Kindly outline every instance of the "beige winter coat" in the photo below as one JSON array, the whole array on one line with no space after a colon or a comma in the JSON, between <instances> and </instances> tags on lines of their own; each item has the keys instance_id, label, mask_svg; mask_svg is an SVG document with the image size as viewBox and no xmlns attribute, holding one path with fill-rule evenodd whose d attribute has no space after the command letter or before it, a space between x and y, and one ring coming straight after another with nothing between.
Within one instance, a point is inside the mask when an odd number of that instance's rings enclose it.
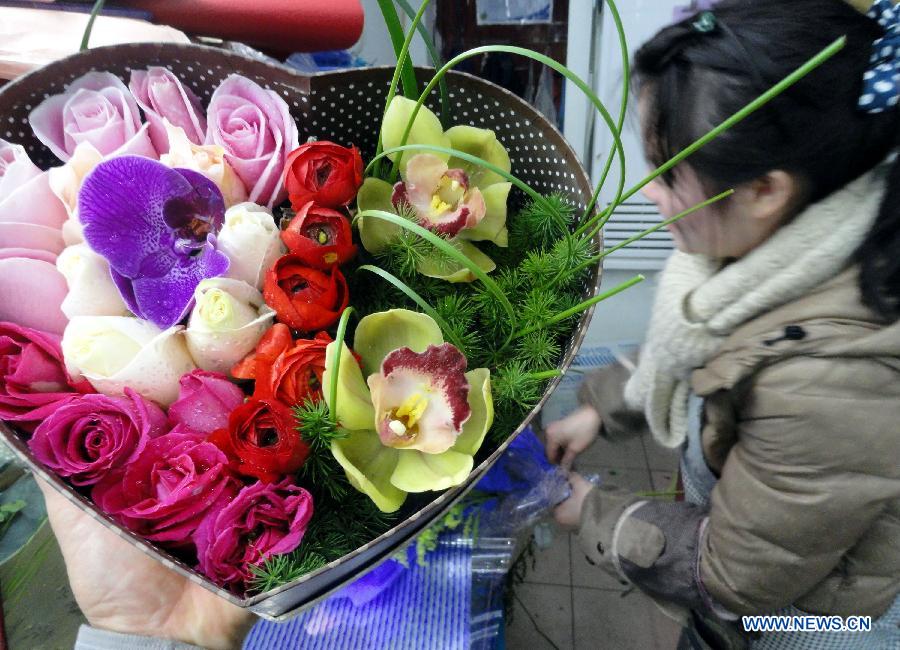
<instances>
[{"instance_id":1,"label":"beige winter coat","mask_svg":"<svg viewBox=\"0 0 900 650\"><path fill-rule=\"evenodd\" d=\"M750 321L736 330L705 366L692 372L692 391L704 399L702 443L707 464L720 479L712 494L710 518L701 543L699 570L703 585L716 602L736 614L772 612L790 604L810 613L881 616L900 592L900 322L888 325L861 304L855 267L800 298ZM614 438L639 433L646 424L622 405L620 385L606 373L590 378L582 389L582 399L599 408L607 437ZM801 341L783 337L788 326L802 328Z\"/></svg>"}]
</instances>

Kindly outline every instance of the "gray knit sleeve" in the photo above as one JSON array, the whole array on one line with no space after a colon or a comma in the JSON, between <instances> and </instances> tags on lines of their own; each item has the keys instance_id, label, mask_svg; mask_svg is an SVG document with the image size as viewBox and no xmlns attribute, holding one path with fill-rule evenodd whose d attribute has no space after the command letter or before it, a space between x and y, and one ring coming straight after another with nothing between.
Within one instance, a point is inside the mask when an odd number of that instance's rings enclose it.
<instances>
[{"instance_id":1,"label":"gray knit sleeve","mask_svg":"<svg viewBox=\"0 0 900 650\"><path fill-rule=\"evenodd\" d=\"M73 650L204 650L198 646L167 639L118 633L94 628L87 625L82 625L79 630Z\"/></svg>"}]
</instances>

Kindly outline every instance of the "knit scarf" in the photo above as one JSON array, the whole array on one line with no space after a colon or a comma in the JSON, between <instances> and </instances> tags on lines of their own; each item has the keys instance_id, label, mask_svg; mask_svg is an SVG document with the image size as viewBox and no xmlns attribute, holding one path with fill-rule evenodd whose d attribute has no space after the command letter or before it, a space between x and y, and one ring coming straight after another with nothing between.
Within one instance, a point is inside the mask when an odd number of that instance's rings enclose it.
<instances>
[{"instance_id":1,"label":"knit scarf","mask_svg":"<svg viewBox=\"0 0 900 650\"><path fill-rule=\"evenodd\" d=\"M881 165L807 209L742 258L724 267L720 261L704 256L674 252L661 275L647 337L637 369L625 387L625 400L631 408L644 411L655 438L664 446L677 447L687 438L689 375L714 356L729 335L744 323L774 308L796 299L844 270L876 219L884 192L887 166Z\"/></svg>"}]
</instances>

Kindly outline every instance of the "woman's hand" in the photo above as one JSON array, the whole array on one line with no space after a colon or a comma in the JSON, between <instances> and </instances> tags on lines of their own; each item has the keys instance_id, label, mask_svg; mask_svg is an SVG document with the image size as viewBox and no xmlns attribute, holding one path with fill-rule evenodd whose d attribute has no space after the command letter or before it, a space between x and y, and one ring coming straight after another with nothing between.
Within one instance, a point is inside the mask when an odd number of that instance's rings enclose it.
<instances>
[{"instance_id":1,"label":"woman's hand","mask_svg":"<svg viewBox=\"0 0 900 650\"><path fill-rule=\"evenodd\" d=\"M579 528L581 519L581 512L585 498L594 485L585 479L576 472L571 472L568 477L569 482L572 488L572 493L570 497L555 508L554 513L554 517L557 523L564 529L573 530Z\"/></svg>"},{"instance_id":2,"label":"woman's hand","mask_svg":"<svg viewBox=\"0 0 900 650\"><path fill-rule=\"evenodd\" d=\"M570 468L577 455L586 450L598 436L601 424L601 419L596 409L588 405L584 405L564 419L553 422L546 429L546 453L549 460L554 463L559 463L565 470Z\"/></svg>"},{"instance_id":3,"label":"woman's hand","mask_svg":"<svg viewBox=\"0 0 900 650\"><path fill-rule=\"evenodd\" d=\"M38 478L37 482L45 497L49 520L61 548L73 593L80 608L92 627L122 633L170 639L216 650L240 647L253 622L252 614L227 602L201 586L168 569L107 529L69 502L52 487Z\"/></svg>"}]
</instances>

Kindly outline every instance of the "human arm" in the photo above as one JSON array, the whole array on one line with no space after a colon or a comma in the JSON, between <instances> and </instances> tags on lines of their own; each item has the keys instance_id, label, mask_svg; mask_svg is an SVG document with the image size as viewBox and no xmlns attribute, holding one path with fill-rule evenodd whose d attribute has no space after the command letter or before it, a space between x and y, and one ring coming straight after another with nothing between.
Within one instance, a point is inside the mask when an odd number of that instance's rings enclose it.
<instances>
[{"instance_id":1,"label":"human arm","mask_svg":"<svg viewBox=\"0 0 900 650\"><path fill-rule=\"evenodd\" d=\"M249 613L223 600L210 591L169 569L110 531L69 502L52 487L37 480L46 500L49 519L60 546L75 599L91 626L97 630L140 636L164 645L151 645L146 648L180 650L194 645L215 650L239 647L254 620ZM116 645L100 645L104 634L90 635L78 649L112 650ZM115 635L105 635L105 642L116 643Z\"/></svg>"},{"instance_id":2,"label":"human arm","mask_svg":"<svg viewBox=\"0 0 900 650\"><path fill-rule=\"evenodd\" d=\"M600 436L614 441L642 435L647 432L647 424L643 414L628 408L624 401L624 387L630 376L629 370L619 364L613 364L590 373L584 379L578 392L579 408L567 417L549 424L546 428L546 448L548 460L557 462L566 469L570 468L576 456L584 451Z\"/></svg>"},{"instance_id":3,"label":"human arm","mask_svg":"<svg viewBox=\"0 0 900 650\"><path fill-rule=\"evenodd\" d=\"M900 491L897 461L896 422L900 420L900 395L896 395L896 370L871 360L802 357L779 362L759 372L736 422L738 443L729 452L708 511L686 503L647 501L613 520L603 514L614 513L624 497L593 491L585 496L580 535L582 549L592 560L620 574L654 596L696 609L710 609L721 615L771 612L796 601L827 577Z\"/></svg>"}]
</instances>

